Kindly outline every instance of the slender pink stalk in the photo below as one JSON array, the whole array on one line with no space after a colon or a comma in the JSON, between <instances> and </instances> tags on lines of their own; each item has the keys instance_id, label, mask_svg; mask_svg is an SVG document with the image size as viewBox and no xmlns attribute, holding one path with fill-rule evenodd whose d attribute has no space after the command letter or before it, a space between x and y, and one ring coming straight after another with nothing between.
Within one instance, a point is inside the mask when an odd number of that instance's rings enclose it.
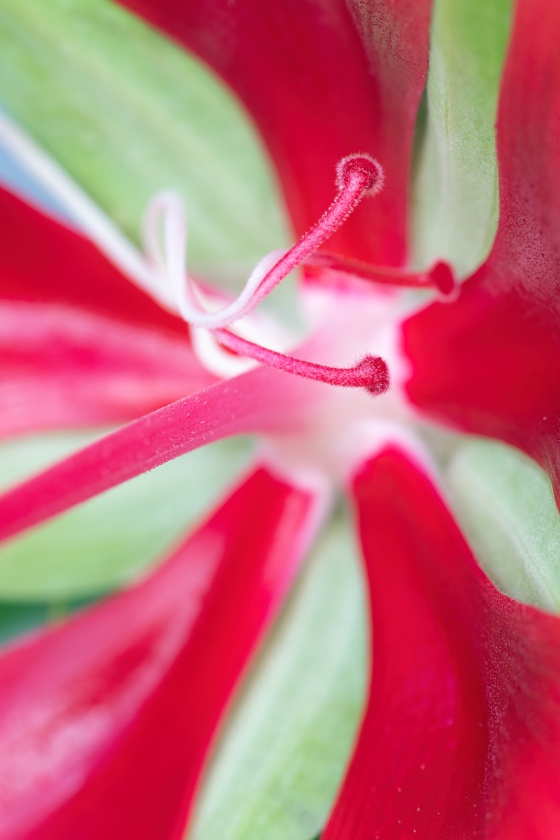
<instances>
[{"instance_id":1,"label":"slender pink stalk","mask_svg":"<svg viewBox=\"0 0 560 840\"><path fill-rule=\"evenodd\" d=\"M377 195L382 189L384 182L384 174L381 165L370 155L361 153L347 156L338 163L336 181L339 191L329 208L310 230L291 248L285 253L263 278L246 309L239 313L237 317L241 317L263 300L287 275L313 253L337 231L354 211L364 197Z\"/></svg>"},{"instance_id":2,"label":"slender pink stalk","mask_svg":"<svg viewBox=\"0 0 560 840\"><path fill-rule=\"evenodd\" d=\"M311 276L320 276L322 286L328 282L328 275L325 275L325 269L334 274L350 278L354 281L358 278L370 282L402 288L417 288L436 289L444 296L451 296L457 287L457 282L450 266L445 262L440 261L436 263L428 270L415 272L407 269L371 265L367 263L342 257L336 254L322 251L309 256L305 261L306 273Z\"/></svg>"},{"instance_id":3,"label":"slender pink stalk","mask_svg":"<svg viewBox=\"0 0 560 840\"><path fill-rule=\"evenodd\" d=\"M220 343L237 354L252 358L268 366L273 367L291 374L340 387L364 388L370 393L377 396L385 392L389 386L389 371L386 363L382 358L369 355L364 356L356 365L350 368L339 368L322 365L294 358L260 346L224 329L212 331Z\"/></svg>"}]
</instances>

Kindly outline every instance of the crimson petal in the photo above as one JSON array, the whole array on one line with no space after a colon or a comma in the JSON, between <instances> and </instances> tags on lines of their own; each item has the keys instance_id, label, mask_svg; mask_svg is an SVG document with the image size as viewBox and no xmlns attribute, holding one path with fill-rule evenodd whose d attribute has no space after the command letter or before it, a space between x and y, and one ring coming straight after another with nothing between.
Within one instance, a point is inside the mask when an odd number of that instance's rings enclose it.
<instances>
[{"instance_id":1,"label":"crimson petal","mask_svg":"<svg viewBox=\"0 0 560 840\"><path fill-rule=\"evenodd\" d=\"M220 382L202 391L179 400L140 418L84 448L31 479L0 496L0 540L5 539L60 513L88 499L196 448L225 437L259 431L278 432L295 431L302 422L301 410L305 410L306 394L313 393L313 386L282 372L261 368L228 381Z\"/></svg>"},{"instance_id":2,"label":"crimson petal","mask_svg":"<svg viewBox=\"0 0 560 840\"><path fill-rule=\"evenodd\" d=\"M374 201L365 202L328 246L347 256L388 265L400 265L405 256L407 182L415 120L426 77L428 58L428 32L431 0L368 0L346 4L343 0L288 0L282 3L267 3L260 0L156 0L120 0L125 5L184 44L215 69L243 100L256 122L274 160L297 235L303 234L321 215L331 202L335 164L343 157L354 152L369 152L379 159L386 173L387 189Z\"/></svg>"},{"instance_id":3,"label":"crimson petal","mask_svg":"<svg viewBox=\"0 0 560 840\"><path fill-rule=\"evenodd\" d=\"M227 500L225 504L146 581L62 625L15 646L0 658L0 751L0 832L3 840L123 840L173 840L181 837L193 792L217 722L259 636L285 592L318 523L318 500L259 469Z\"/></svg>"},{"instance_id":4,"label":"crimson petal","mask_svg":"<svg viewBox=\"0 0 560 840\"><path fill-rule=\"evenodd\" d=\"M354 482L361 538L368 572L373 623L373 667L370 696L354 757L323 840L396 840L413 836L421 840L547 840L560 835L560 775L557 770L560 747L560 619L516 602L497 591L481 571L438 492L424 472L398 449L388 447L364 467Z\"/></svg>"},{"instance_id":5,"label":"crimson petal","mask_svg":"<svg viewBox=\"0 0 560 840\"><path fill-rule=\"evenodd\" d=\"M558 292L560 273L560 187L556 175L560 170L560 58L556 37L560 24L560 6L542 0L519 0L501 93L498 122L498 155L500 186L500 221L496 242L487 263L466 283L456 304L435 304L403 324L404 348L411 359L413 373L407 388L410 399L420 408L467 431L489 435L520 447L550 471L558 497L560 490L560 341Z\"/></svg>"},{"instance_id":6,"label":"crimson petal","mask_svg":"<svg viewBox=\"0 0 560 840\"><path fill-rule=\"evenodd\" d=\"M73 230L40 212L0 187L0 215L2 222L0 233L0 299L62 304L79 307L91 312L143 327L157 328L171 334L185 336L185 326L182 320L167 312L121 274L91 242Z\"/></svg>"},{"instance_id":7,"label":"crimson petal","mask_svg":"<svg viewBox=\"0 0 560 840\"><path fill-rule=\"evenodd\" d=\"M15 433L125 422L211 384L216 380L195 361L185 341L157 330L149 329L90 313L77 307L0 300L0 437Z\"/></svg>"}]
</instances>

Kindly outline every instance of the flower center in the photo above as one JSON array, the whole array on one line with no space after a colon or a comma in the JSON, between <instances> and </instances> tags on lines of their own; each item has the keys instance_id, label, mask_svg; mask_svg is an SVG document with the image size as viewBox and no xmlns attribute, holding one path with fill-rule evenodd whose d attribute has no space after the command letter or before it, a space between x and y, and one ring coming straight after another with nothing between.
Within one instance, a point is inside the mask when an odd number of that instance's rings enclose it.
<instances>
[{"instance_id":1,"label":"flower center","mask_svg":"<svg viewBox=\"0 0 560 840\"><path fill-rule=\"evenodd\" d=\"M453 278L447 266L438 263L429 274L413 275L398 271L356 266L331 255L317 255L317 251L344 223L366 196L376 196L383 187L384 175L381 165L368 154L353 154L341 159L336 168L337 193L331 205L315 225L290 250L270 253L255 268L241 292L235 300L211 311L204 306L204 296L186 269L186 216L180 198L172 193L161 193L151 202L145 218L144 237L147 254L171 292L180 315L191 328L194 348L202 362L213 372L225 376L241 372L237 362L249 359L298 376L346 388L365 388L371 395L381 395L389 386L389 372L386 363L381 357L367 354L351 367L341 368L324 365L288 355L265 347L246 334L246 323L240 324L277 285L296 268L304 263L321 268L328 267L332 273L368 276L373 273L376 280L394 285L430 285L446 295L453 291Z\"/></svg>"},{"instance_id":2,"label":"flower center","mask_svg":"<svg viewBox=\"0 0 560 840\"><path fill-rule=\"evenodd\" d=\"M373 401L363 388L337 389L311 383L299 399L296 408L298 420L297 430L275 433L260 437L261 455L276 472L302 484L314 484L319 477L336 487L345 482L359 464L385 442L391 441L418 452L421 445L413 429L414 418L404 395L403 386L409 376L409 366L400 345L400 322L409 313L411 301L399 294L391 294L363 282L337 288L327 269L318 281L307 281L302 290L303 303L315 325L301 353L319 359L325 363L350 361L360 352L375 349L386 362L391 372L391 388L382 393Z\"/></svg>"},{"instance_id":3,"label":"flower center","mask_svg":"<svg viewBox=\"0 0 560 840\"><path fill-rule=\"evenodd\" d=\"M415 273L400 269L372 267L319 250L344 223L364 198L374 196L383 188L384 176L381 165L367 154L354 154L341 159L336 170L336 192L333 202L315 225L290 250L273 252L261 260L236 299L216 306L186 270L187 224L181 199L173 193L161 193L152 200L145 217L144 240L148 259L164 285L160 296L171 295L176 309L190 328L193 346L203 364L222 377L234 375L256 362L315 382L297 406L299 433L261 437L263 457L293 476L305 467L308 474L343 481L375 443L391 439L418 450L418 439L407 427L411 416L399 386L409 373L399 345L399 323L404 314L402 297L388 292L387 287L430 288L442 297L450 299L457 288L449 266L439 262L428 271ZM255 308L287 275L302 264L306 270L301 299L319 315L308 340L298 349L296 357L262 345ZM346 367L339 367L340 360L349 362L358 361ZM389 362L393 387L389 393ZM378 397L374 410L370 395ZM325 389L319 382L339 387ZM264 330L266 344L271 336Z\"/></svg>"},{"instance_id":4,"label":"flower center","mask_svg":"<svg viewBox=\"0 0 560 840\"><path fill-rule=\"evenodd\" d=\"M144 230L146 249L154 264L163 270L174 296L179 313L192 328L202 328L210 332L219 345L236 354L299 376L346 388L363 388L375 395L385 392L389 384L388 366L380 357L367 355L351 368L340 368L327 366L292 357L265 347L227 328L247 315L287 276L336 232L365 196L373 196L382 189L384 177L380 164L367 154L355 154L342 159L337 166L336 179L338 191L333 202L318 222L289 251L275 253L259 263L236 300L214 311L207 311L203 306L200 293L193 279L186 271L186 220L181 201L171 193L161 194L154 199L147 212ZM203 360L207 361L208 340L198 342L194 333L194 344Z\"/></svg>"}]
</instances>

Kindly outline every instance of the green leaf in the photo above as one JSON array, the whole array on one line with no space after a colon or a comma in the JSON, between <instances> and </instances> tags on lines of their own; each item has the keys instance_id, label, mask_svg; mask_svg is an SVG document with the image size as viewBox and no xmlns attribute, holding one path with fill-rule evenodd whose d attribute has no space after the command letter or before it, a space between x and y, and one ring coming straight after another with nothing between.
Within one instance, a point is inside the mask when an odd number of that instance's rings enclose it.
<instances>
[{"instance_id":1,"label":"green leaf","mask_svg":"<svg viewBox=\"0 0 560 840\"><path fill-rule=\"evenodd\" d=\"M221 442L199 449L108 492L5 545L0 551L0 598L35 601L69 599L97 594L129 581L171 549L198 520L202 518L228 487L247 460L249 445L243 438ZM49 436L9 443L0 448L0 483L6 486L45 466L87 442L90 438L76 434L63 436Z\"/></svg>"},{"instance_id":2,"label":"green leaf","mask_svg":"<svg viewBox=\"0 0 560 840\"><path fill-rule=\"evenodd\" d=\"M190 214L190 263L196 269L221 278L245 271L264 253L285 243L285 232L271 170L256 133L241 105L211 71L132 15L107 0L49 0L48 4L29 0L0 0L0 98L19 122L51 153L132 239L138 239L142 213L152 195L162 189L174 188L184 197Z\"/></svg>"},{"instance_id":3,"label":"green leaf","mask_svg":"<svg viewBox=\"0 0 560 840\"><path fill-rule=\"evenodd\" d=\"M324 825L346 765L364 702L366 673L364 588L353 543L349 537L347 521L338 520L328 528L257 662L227 724L210 769L188 840L306 840L317 835Z\"/></svg>"},{"instance_id":4,"label":"green leaf","mask_svg":"<svg viewBox=\"0 0 560 840\"><path fill-rule=\"evenodd\" d=\"M453 508L482 566L500 589L518 599L560 613L560 520L548 477L534 462L516 450L495 442L474 440L463 444L457 451L449 466L447 475Z\"/></svg>"},{"instance_id":5,"label":"green leaf","mask_svg":"<svg viewBox=\"0 0 560 840\"><path fill-rule=\"evenodd\" d=\"M425 131L417 162L414 194L413 233L413 255L416 263L427 266L437 258L447 258L461 275L465 276L483 261L493 243L498 217L495 123L500 79L510 27L512 0L470 0L464 3L453 0L436 0L433 12Z\"/></svg>"}]
</instances>

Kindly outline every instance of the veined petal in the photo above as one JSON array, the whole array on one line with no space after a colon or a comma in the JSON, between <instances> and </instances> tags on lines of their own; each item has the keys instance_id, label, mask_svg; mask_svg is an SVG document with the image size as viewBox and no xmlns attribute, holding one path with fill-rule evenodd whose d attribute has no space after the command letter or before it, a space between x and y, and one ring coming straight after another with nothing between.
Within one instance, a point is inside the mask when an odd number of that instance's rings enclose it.
<instances>
[{"instance_id":1,"label":"veined petal","mask_svg":"<svg viewBox=\"0 0 560 840\"><path fill-rule=\"evenodd\" d=\"M127 836L149 840L173 840L181 837L195 786L218 720L258 638L286 590L315 531L322 508L317 497L279 481L263 469L257 469L217 512L146 581L73 619L16 646L0 657L0 743L2 747L0 795L3 840L120 839Z\"/></svg>"},{"instance_id":2,"label":"veined petal","mask_svg":"<svg viewBox=\"0 0 560 840\"><path fill-rule=\"evenodd\" d=\"M121 0L125 5L174 37L212 66L238 94L256 121L277 168L297 235L303 234L331 202L333 168L342 157L355 152L370 152L380 161L386 173L387 189L373 202L366 202L328 245L343 255L388 265L401 265L406 253L406 199L411 147L417 110L426 79L428 56L428 31L431 0L344 2L340 0L297 0L273 5L253 0L226 3L221 0L192 0L186 3L175 0Z\"/></svg>"},{"instance_id":3,"label":"veined petal","mask_svg":"<svg viewBox=\"0 0 560 840\"><path fill-rule=\"evenodd\" d=\"M231 380L223 381L193 395L181 399L143 417L104 437L6 493L0 497L0 540L40 523L88 499L203 445L228 436L258 431L279 432L294 431L301 428L306 394L322 386L298 380L289 374L261 367Z\"/></svg>"},{"instance_id":4,"label":"veined petal","mask_svg":"<svg viewBox=\"0 0 560 840\"><path fill-rule=\"evenodd\" d=\"M163 332L92 314L79 307L0 300L0 436L46 429L101 425L128 421L212 384L215 380L195 359L186 341Z\"/></svg>"},{"instance_id":5,"label":"veined petal","mask_svg":"<svg viewBox=\"0 0 560 840\"><path fill-rule=\"evenodd\" d=\"M496 241L486 264L465 284L457 301L448 305L435 304L404 323L404 347L412 362L412 377L406 388L413 403L433 415L469 431L502 439L523 449L549 471L559 493L560 471L558 452L560 413L560 344L558 286L560 271L560 200L556 174L560 169L560 59L556 36L560 22L560 7L542 0L519 0L501 93L497 131L500 190L500 220Z\"/></svg>"},{"instance_id":6,"label":"veined petal","mask_svg":"<svg viewBox=\"0 0 560 840\"><path fill-rule=\"evenodd\" d=\"M402 451L388 447L365 466L353 483L369 583L373 623L373 667L370 698L353 760L323 840L396 840L413 835L420 840L483 840L548 840L560 831L560 782L556 768L560 736L560 619L518 603L498 592L482 573L444 503L428 477Z\"/></svg>"}]
</instances>

